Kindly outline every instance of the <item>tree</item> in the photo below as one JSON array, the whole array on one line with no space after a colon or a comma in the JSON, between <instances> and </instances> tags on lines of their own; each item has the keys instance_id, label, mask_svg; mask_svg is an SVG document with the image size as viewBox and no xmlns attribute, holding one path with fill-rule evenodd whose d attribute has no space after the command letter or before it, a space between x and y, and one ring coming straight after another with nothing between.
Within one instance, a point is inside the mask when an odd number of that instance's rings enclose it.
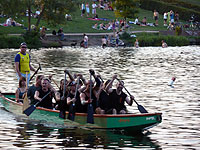
<instances>
[{"instance_id":1,"label":"tree","mask_svg":"<svg viewBox=\"0 0 200 150\"><path fill-rule=\"evenodd\" d=\"M54 24L54 25L62 23L65 19L64 18L65 14L73 11L75 7L75 2L72 0L28 0L1 0L0 3L0 12L4 13L3 14L13 18L16 17L20 16L23 14L24 16L27 12L28 14L28 29L30 32L31 24L31 14L33 11L31 10L34 10L39 7L40 11L41 11L40 15L37 19L35 26L38 27L41 19L47 20L46 21L50 24Z\"/></svg>"},{"instance_id":2,"label":"tree","mask_svg":"<svg viewBox=\"0 0 200 150\"><path fill-rule=\"evenodd\" d=\"M118 17L122 17L126 19L127 18L135 18L137 13L138 13L139 4L139 0L115 0L112 5L114 9L115 16Z\"/></svg>"}]
</instances>

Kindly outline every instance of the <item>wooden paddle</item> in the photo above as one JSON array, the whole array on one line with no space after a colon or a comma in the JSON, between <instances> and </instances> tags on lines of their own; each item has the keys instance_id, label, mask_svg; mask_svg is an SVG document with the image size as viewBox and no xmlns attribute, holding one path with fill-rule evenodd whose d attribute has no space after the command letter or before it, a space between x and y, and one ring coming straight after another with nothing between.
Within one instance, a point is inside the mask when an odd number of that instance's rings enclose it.
<instances>
[{"instance_id":1,"label":"wooden paddle","mask_svg":"<svg viewBox=\"0 0 200 150\"><path fill-rule=\"evenodd\" d=\"M37 73L40 69L41 71L41 65L39 63L39 66L32 76L31 77L29 81L30 82Z\"/></svg>"},{"instance_id":2,"label":"wooden paddle","mask_svg":"<svg viewBox=\"0 0 200 150\"><path fill-rule=\"evenodd\" d=\"M141 105L139 105L135 99L133 99L136 104L137 104L138 108L138 109L140 112L141 113L148 113L146 109ZM129 95L130 96L131 96L130 92L126 89L124 85L122 83L123 88L126 90ZM117 77L116 79L120 82L121 82Z\"/></svg>"},{"instance_id":3,"label":"wooden paddle","mask_svg":"<svg viewBox=\"0 0 200 150\"><path fill-rule=\"evenodd\" d=\"M29 101L27 96L28 84L28 71L26 71L26 91L25 96L23 100L23 107L22 112L28 108L29 106Z\"/></svg>"},{"instance_id":4,"label":"wooden paddle","mask_svg":"<svg viewBox=\"0 0 200 150\"><path fill-rule=\"evenodd\" d=\"M94 114L93 110L92 99L92 76L90 72L90 103L88 103L88 107L87 118L87 123L95 124L94 123L94 118L93 114Z\"/></svg>"},{"instance_id":5,"label":"wooden paddle","mask_svg":"<svg viewBox=\"0 0 200 150\"><path fill-rule=\"evenodd\" d=\"M68 72L64 71L65 75L64 82L63 95L61 98L60 103L60 110L59 117L65 119L66 117L66 115L65 110L66 112L65 107L65 102L66 104L65 99L66 85L66 77L67 73Z\"/></svg>"},{"instance_id":6,"label":"wooden paddle","mask_svg":"<svg viewBox=\"0 0 200 150\"><path fill-rule=\"evenodd\" d=\"M69 110L68 119L74 121L75 119L75 102L73 102L70 106ZM75 93L75 94L74 98L76 98L78 90L80 77L78 77L77 82Z\"/></svg>"},{"instance_id":7,"label":"wooden paddle","mask_svg":"<svg viewBox=\"0 0 200 150\"><path fill-rule=\"evenodd\" d=\"M35 110L39 103L43 101L51 92L50 90L41 100L42 101L39 101L35 104L32 105L25 110L24 111L23 113L27 115L28 116Z\"/></svg>"}]
</instances>

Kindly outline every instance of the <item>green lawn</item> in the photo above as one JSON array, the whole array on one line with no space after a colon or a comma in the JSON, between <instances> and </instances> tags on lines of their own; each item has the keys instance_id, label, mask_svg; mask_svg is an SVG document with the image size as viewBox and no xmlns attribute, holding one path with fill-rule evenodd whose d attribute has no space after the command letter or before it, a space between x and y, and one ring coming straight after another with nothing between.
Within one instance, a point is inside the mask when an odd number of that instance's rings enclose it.
<instances>
[{"instance_id":1,"label":"green lawn","mask_svg":"<svg viewBox=\"0 0 200 150\"><path fill-rule=\"evenodd\" d=\"M80 13L81 15L80 9L77 9L77 11L73 12L72 17L72 21L68 21L66 20L63 24L55 26L48 25L44 20L41 20L40 25L40 27L44 26L51 30L47 31L47 33L51 33L53 29L54 30L59 31L57 30L61 27L63 27L64 33L92 33L107 32L111 32L113 31L101 30L96 30L91 27L97 22L99 24L103 22L104 22L104 24L108 23L108 21L97 21L89 20L86 16L82 17L81 17ZM157 30L155 31L162 30L166 30L166 27L163 26L163 14L160 14L159 19L159 26L155 27L153 27L147 26L143 27L136 25L130 25L134 28L129 29L129 31L141 30L143 31L148 30ZM12 33L24 33L25 31L25 29L21 27L4 27L0 26L0 34L3 33L7 33L5 34ZM151 11L144 10L140 9L138 14L140 22L145 17L147 17L147 22L150 23L154 23L153 16L153 12ZM111 20L116 19L113 11L106 11L101 9L97 9L97 13L100 19L101 18L106 18ZM22 17L20 18L15 18L16 21L22 24L26 27L28 26L27 17ZM1 23L5 22L7 18L0 18L0 23ZM36 20L37 19L32 18L32 24L35 24ZM129 20L134 21L135 19L134 17L133 19L129 19ZM93 17L91 13L89 17L91 18ZM91 12L91 7L90 10ZM196 0L192 0L194 1Z\"/></svg>"}]
</instances>

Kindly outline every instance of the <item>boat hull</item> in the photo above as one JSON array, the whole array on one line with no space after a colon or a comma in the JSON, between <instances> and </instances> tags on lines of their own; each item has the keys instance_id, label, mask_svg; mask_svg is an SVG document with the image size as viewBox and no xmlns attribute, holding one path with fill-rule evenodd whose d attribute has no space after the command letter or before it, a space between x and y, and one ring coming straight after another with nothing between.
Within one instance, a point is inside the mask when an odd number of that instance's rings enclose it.
<instances>
[{"instance_id":1,"label":"boat hull","mask_svg":"<svg viewBox=\"0 0 200 150\"><path fill-rule=\"evenodd\" d=\"M59 118L59 111L57 110L52 110L44 108L37 107L35 111L29 116L29 118L46 122L60 125L64 125L65 127L76 126L85 128L98 129L113 129L131 131L141 131L149 128L161 123L162 119L162 114L160 113L155 113L135 114L129 114L107 115L94 114L94 124L85 123L87 122L87 113L76 113L75 116L75 120L73 121L66 119ZM22 104L20 104L12 100L12 97L14 100L14 94L10 93L6 93L1 95L0 100L1 98L1 103L4 107L7 110L15 114L20 115L26 116L26 115L22 113ZM66 112L66 117L68 114L68 112Z\"/></svg>"}]
</instances>

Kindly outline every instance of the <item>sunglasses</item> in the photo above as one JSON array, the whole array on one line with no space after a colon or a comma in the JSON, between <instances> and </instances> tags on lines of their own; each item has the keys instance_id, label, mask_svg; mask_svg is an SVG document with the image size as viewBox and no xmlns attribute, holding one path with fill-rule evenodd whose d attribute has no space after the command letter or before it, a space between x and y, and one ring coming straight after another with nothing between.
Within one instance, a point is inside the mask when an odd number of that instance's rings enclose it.
<instances>
[{"instance_id":1,"label":"sunglasses","mask_svg":"<svg viewBox=\"0 0 200 150\"><path fill-rule=\"evenodd\" d=\"M21 47L24 48L28 48L26 47Z\"/></svg>"}]
</instances>

